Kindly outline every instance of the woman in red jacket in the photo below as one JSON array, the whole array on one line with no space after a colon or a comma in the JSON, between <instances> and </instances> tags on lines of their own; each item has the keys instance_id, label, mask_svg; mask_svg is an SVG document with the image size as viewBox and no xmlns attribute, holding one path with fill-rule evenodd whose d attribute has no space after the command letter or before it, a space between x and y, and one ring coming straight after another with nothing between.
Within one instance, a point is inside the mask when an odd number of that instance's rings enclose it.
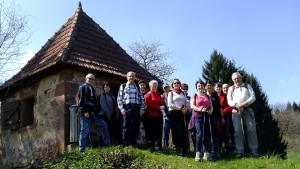
<instances>
[{"instance_id":1,"label":"woman in red jacket","mask_svg":"<svg viewBox=\"0 0 300 169\"><path fill-rule=\"evenodd\" d=\"M221 106L224 116L225 123L224 124L222 127L221 140L220 145L221 147L223 142L224 142L225 148L225 153L229 153L230 149L230 137L231 133L230 132L230 128L232 125L232 108L228 105L226 95L228 93L224 94L223 92L221 83L220 85L218 82L215 86L215 90L217 93L218 94ZM228 89L228 85L227 84L224 84L224 88L227 85L227 89ZM227 90L225 91L227 92Z\"/></svg>"},{"instance_id":2,"label":"woman in red jacket","mask_svg":"<svg viewBox=\"0 0 300 169\"><path fill-rule=\"evenodd\" d=\"M146 94L144 98L146 107L146 111L144 115L144 125L147 141L149 148L150 152L155 150L155 142L161 144L162 136L163 116L161 110L164 110L165 108L163 100L160 94L157 90L158 86L158 82L155 80L151 80L149 83L150 91ZM161 145L158 146L161 147Z\"/></svg>"}]
</instances>

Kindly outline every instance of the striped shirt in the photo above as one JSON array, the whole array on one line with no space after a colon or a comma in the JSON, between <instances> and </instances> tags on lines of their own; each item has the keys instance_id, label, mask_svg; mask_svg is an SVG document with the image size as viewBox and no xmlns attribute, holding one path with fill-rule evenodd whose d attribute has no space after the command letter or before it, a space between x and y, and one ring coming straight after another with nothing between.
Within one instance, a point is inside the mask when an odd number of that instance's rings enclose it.
<instances>
[{"instance_id":1,"label":"striped shirt","mask_svg":"<svg viewBox=\"0 0 300 169\"><path fill-rule=\"evenodd\" d=\"M142 110L144 113L145 108L144 107L144 99L140 92L139 91L138 87L133 83L128 83L128 81L123 89L123 84L121 85L119 89L117 101L118 103L118 107L120 110L123 109L123 105L132 104L139 104L141 108L141 112Z\"/></svg>"}]
</instances>

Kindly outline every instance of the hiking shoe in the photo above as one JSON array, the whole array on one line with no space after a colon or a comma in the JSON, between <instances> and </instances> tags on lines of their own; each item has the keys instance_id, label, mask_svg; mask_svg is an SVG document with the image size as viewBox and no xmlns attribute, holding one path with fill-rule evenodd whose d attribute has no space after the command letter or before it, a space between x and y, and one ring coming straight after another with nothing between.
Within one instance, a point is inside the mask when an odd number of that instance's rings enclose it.
<instances>
[{"instance_id":1,"label":"hiking shoe","mask_svg":"<svg viewBox=\"0 0 300 169\"><path fill-rule=\"evenodd\" d=\"M215 158L221 158L223 156L219 153L221 152L216 152L215 154Z\"/></svg>"},{"instance_id":2,"label":"hiking shoe","mask_svg":"<svg viewBox=\"0 0 300 169\"><path fill-rule=\"evenodd\" d=\"M241 153L237 153L236 156L236 158L240 159L238 158L243 158L244 155Z\"/></svg>"},{"instance_id":3,"label":"hiking shoe","mask_svg":"<svg viewBox=\"0 0 300 169\"><path fill-rule=\"evenodd\" d=\"M203 160L208 161L212 161L212 158L210 154L211 153L205 152L203 156Z\"/></svg>"},{"instance_id":4,"label":"hiking shoe","mask_svg":"<svg viewBox=\"0 0 300 169\"><path fill-rule=\"evenodd\" d=\"M200 152L196 152L195 160L196 162L200 161L201 157L200 159Z\"/></svg>"},{"instance_id":5,"label":"hiking shoe","mask_svg":"<svg viewBox=\"0 0 300 169\"><path fill-rule=\"evenodd\" d=\"M256 152L252 152L254 153L251 153L251 156L255 158L258 158L262 156Z\"/></svg>"}]
</instances>

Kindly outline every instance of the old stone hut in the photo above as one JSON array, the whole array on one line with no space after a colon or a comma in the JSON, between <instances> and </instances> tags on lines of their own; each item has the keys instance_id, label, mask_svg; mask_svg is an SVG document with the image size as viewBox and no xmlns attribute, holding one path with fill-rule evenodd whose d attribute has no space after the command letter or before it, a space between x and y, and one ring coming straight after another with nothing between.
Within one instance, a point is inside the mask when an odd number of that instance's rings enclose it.
<instances>
[{"instance_id":1,"label":"old stone hut","mask_svg":"<svg viewBox=\"0 0 300 169\"><path fill-rule=\"evenodd\" d=\"M129 71L135 71L138 79L149 81L156 78L140 66L115 42L113 38L84 12L80 3L75 13L68 20L46 43L20 71L0 87L1 110L0 141L0 165L8 168L25 165L38 158L45 157L62 153L66 150L67 145L74 141L71 137L75 133L70 132L70 119L69 106L74 104L74 97L79 85L85 81L85 75L90 72L96 75L95 89L99 92L103 83L110 82L112 83L113 92L116 93L121 83L126 82L126 73Z\"/></svg>"}]
</instances>

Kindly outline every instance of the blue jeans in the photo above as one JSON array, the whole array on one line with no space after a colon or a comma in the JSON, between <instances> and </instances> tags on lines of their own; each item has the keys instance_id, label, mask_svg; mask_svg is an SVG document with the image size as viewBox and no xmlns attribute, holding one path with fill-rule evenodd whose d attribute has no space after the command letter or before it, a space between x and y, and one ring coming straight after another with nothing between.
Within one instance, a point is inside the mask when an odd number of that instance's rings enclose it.
<instances>
[{"instance_id":1,"label":"blue jeans","mask_svg":"<svg viewBox=\"0 0 300 169\"><path fill-rule=\"evenodd\" d=\"M195 121L196 135L196 146L195 151L197 152L201 152L202 145L204 148L204 152L206 152L210 153L212 148L211 143L211 136L209 124L208 117L200 116L202 117L195 117Z\"/></svg>"},{"instance_id":2,"label":"blue jeans","mask_svg":"<svg viewBox=\"0 0 300 169\"><path fill-rule=\"evenodd\" d=\"M170 123L168 118L164 118L163 121L163 140L164 138L163 144L163 148L166 149L169 147L169 139L170 127Z\"/></svg>"},{"instance_id":3,"label":"blue jeans","mask_svg":"<svg viewBox=\"0 0 300 169\"><path fill-rule=\"evenodd\" d=\"M255 117L253 109L249 107L250 108L245 108L243 113L241 114L240 114L237 112L232 114L234 128L235 132L235 136L236 152L239 154L243 154L245 150L244 144L245 140L245 136L244 135L246 131L247 133L247 138L248 143L251 153L257 153L258 145L258 143L256 131L256 126Z\"/></svg>"},{"instance_id":4,"label":"blue jeans","mask_svg":"<svg viewBox=\"0 0 300 169\"><path fill-rule=\"evenodd\" d=\"M79 151L83 152L85 151L86 143L87 138L90 131L90 128L89 123L93 122L94 123L100 128L103 138L104 145L109 145L110 143L110 141L108 129L106 122L102 119L99 119L93 111L91 114L90 112L90 116L88 119L83 116L85 115L81 114L80 115L80 130L79 147Z\"/></svg>"},{"instance_id":5,"label":"blue jeans","mask_svg":"<svg viewBox=\"0 0 300 169\"><path fill-rule=\"evenodd\" d=\"M124 116L123 117L122 136L123 146L127 146L129 145L136 146L137 142L137 140L140 130L140 125L141 119L140 114L140 110L138 109L127 108L126 111L126 115Z\"/></svg>"}]
</instances>

